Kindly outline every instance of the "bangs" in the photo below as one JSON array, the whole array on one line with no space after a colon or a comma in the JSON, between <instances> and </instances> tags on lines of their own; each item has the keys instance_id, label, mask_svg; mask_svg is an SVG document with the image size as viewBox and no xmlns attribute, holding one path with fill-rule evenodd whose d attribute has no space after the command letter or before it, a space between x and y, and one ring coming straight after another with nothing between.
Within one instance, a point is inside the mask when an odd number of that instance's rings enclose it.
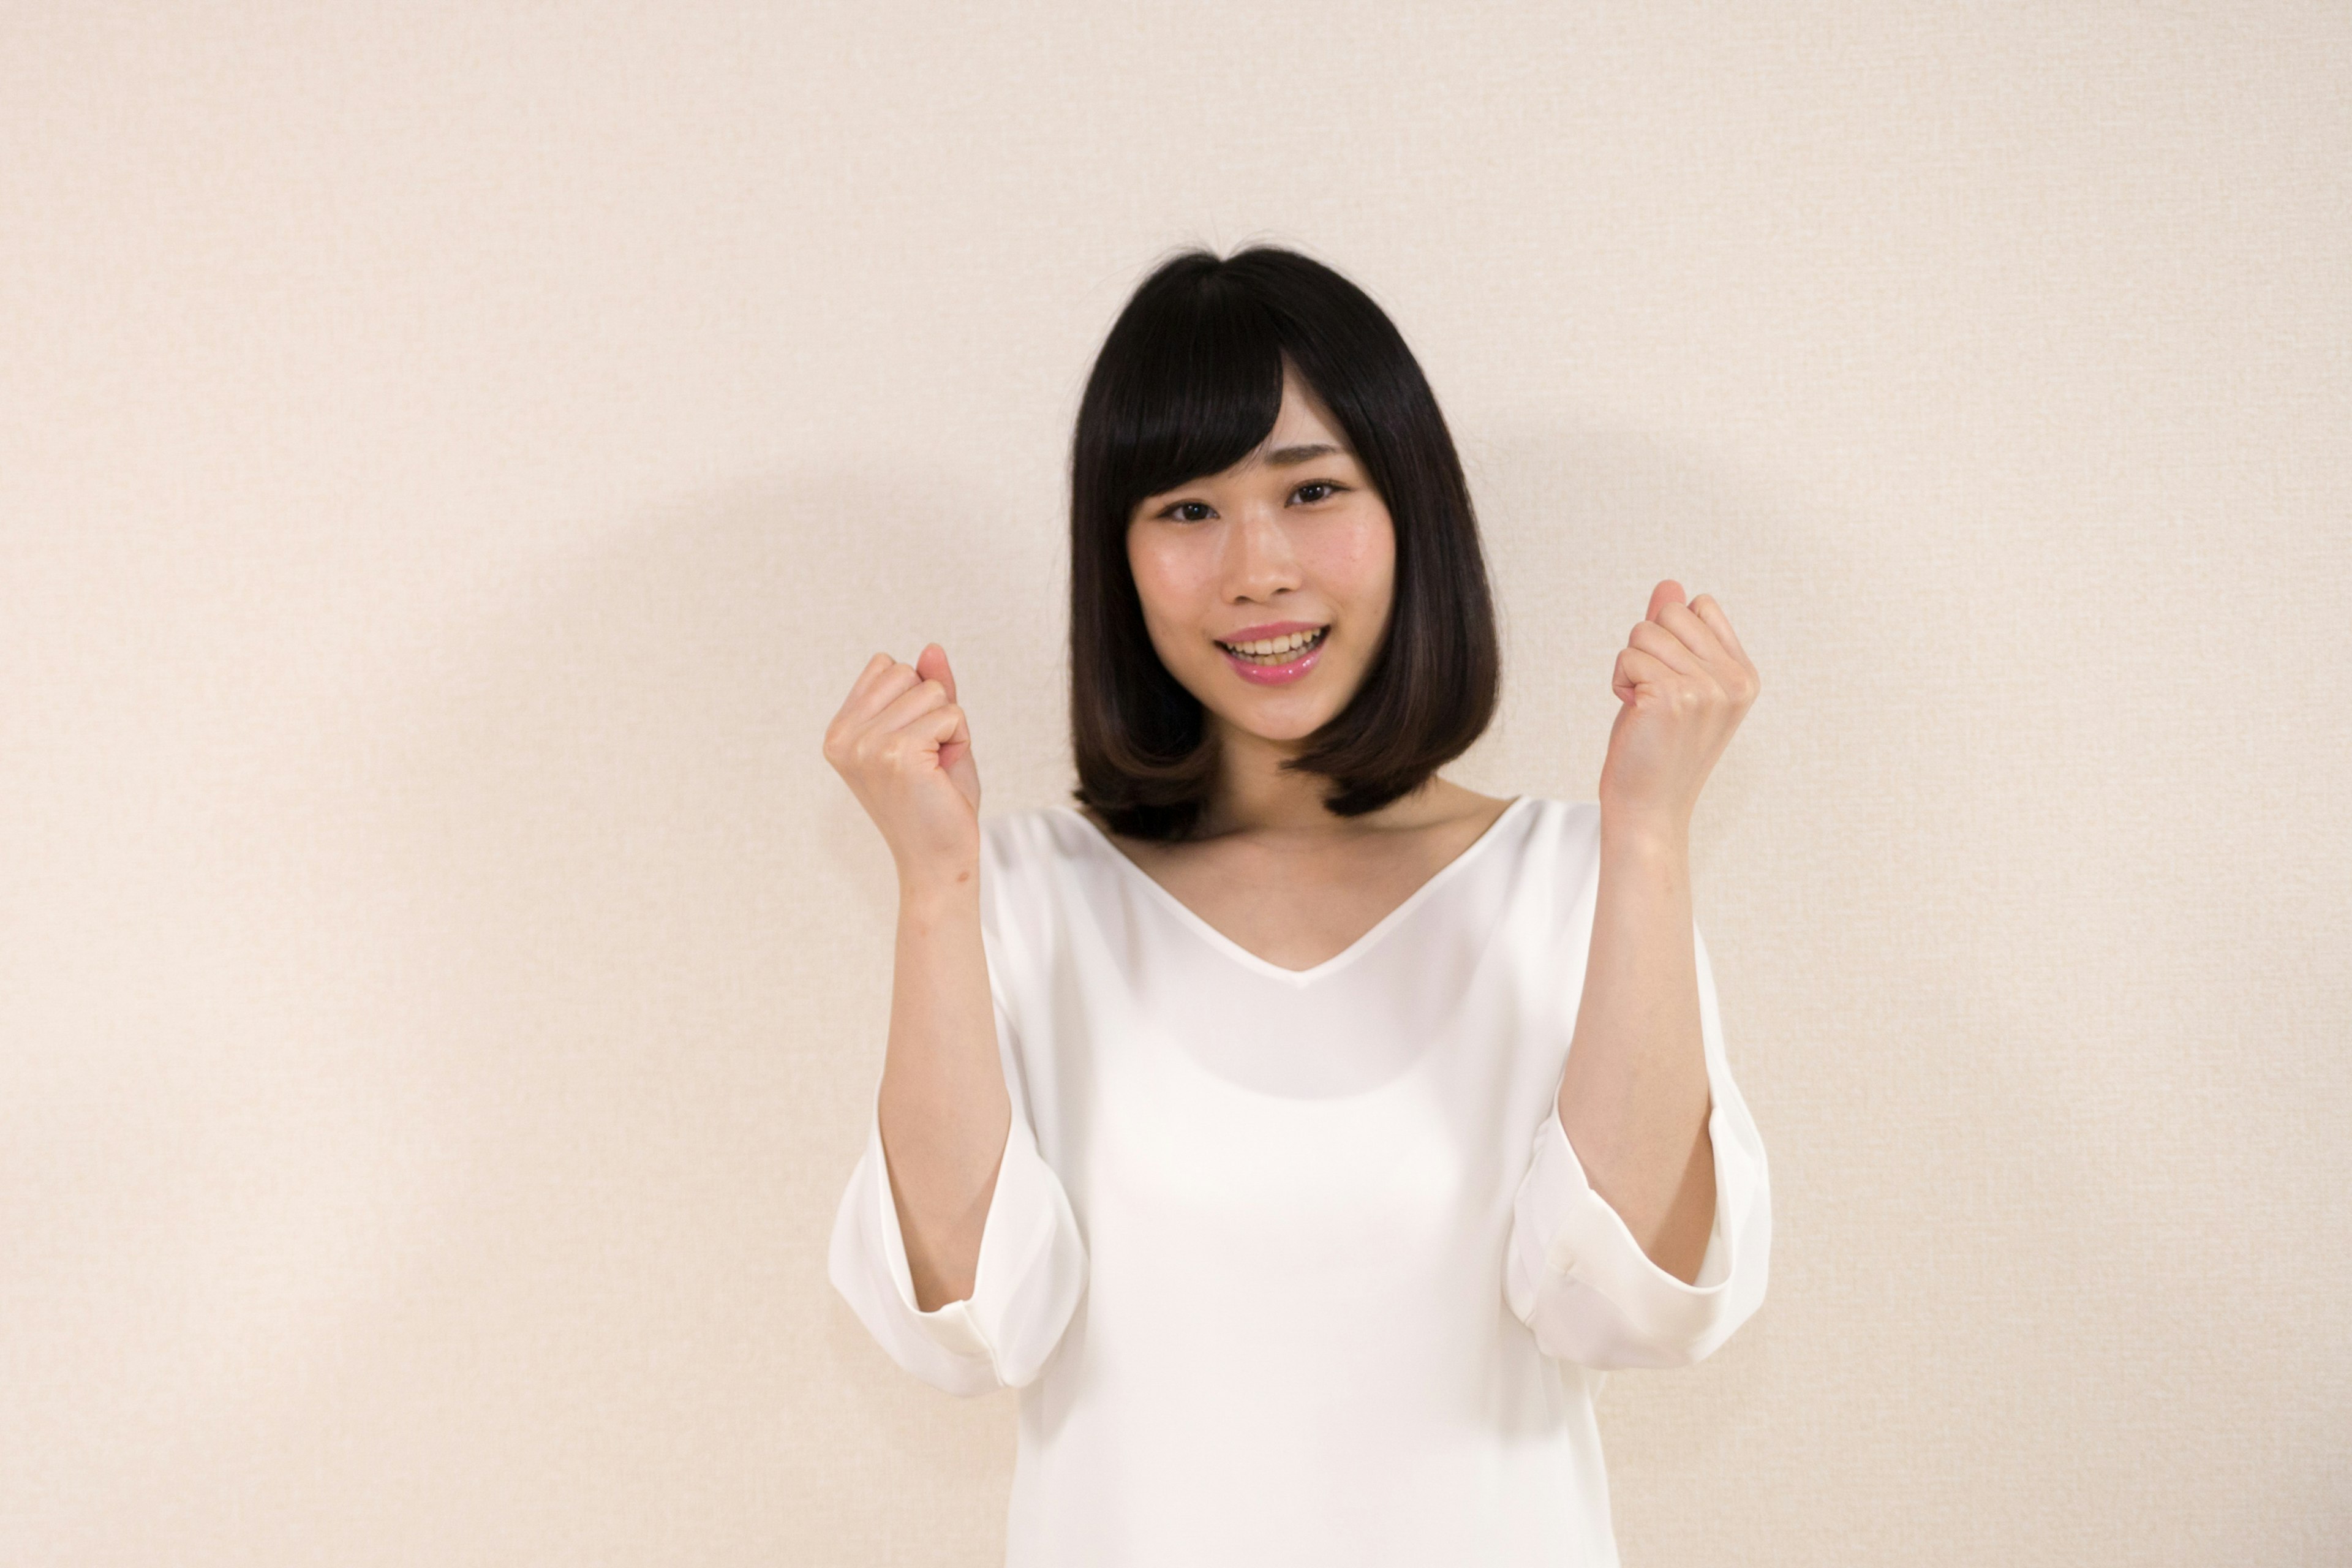
<instances>
[{"instance_id":1,"label":"bangs","mask_svg":"<svg viewBox=\"0 0 2352 1568\"><path fill-rule=\"evenodd\" d=\"M1269 436L1280 413L1284 352L1278 323L1264 307L1239 290L1211 285L1174 290L1146 301L1122 327L1131 329L1106 345L1103 363L1108 372L1100 433L1108 499L1123 521L1140 500L1237 464Z\"/></svg>"}]
</instances>

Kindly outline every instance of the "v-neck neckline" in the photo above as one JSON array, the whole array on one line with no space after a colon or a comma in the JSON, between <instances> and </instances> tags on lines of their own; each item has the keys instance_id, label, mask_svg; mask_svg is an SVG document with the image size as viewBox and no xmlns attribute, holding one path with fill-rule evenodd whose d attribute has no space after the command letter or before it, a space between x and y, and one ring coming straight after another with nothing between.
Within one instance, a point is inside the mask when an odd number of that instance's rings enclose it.
<instances>
[{"instance_id":1,"label":"v-neck neckline","mask_svg":"<svg viewBox=\"0 0 2352 1568\"><path fill-rule=\"evenodd\" d=\"M1261 957L1208 922L1119 848L1115 840L1075 805L1062 805L1057 807L1077 820L1108 854L1176 920L1230 959L1256 973L1301 988L1347 967L1376 944L1499 836L1504 824L1534 797L1524 795L1515 796L1473 840L1351 943L1325 961L1303 970L1287 969Z\"/></svg>"}]
</instances>

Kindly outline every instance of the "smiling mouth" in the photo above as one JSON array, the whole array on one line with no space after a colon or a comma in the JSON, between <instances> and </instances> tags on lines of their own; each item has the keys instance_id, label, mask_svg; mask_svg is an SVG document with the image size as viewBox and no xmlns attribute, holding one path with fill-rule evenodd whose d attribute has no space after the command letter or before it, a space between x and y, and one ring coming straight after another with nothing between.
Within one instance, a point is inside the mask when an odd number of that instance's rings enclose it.
<instances>
[{"instance_id":1,"label":"smiling mouth","mask_svg":"<svg viewBox=\"0 0 2352 1568\"><path fill-rule=\"evenodd\" d=\"M1249 663L1270 668L1292 663L1320 644L1328 633L1328 626L1307 632L1287 634L1282 637L1236 644L1219 642L1217 646L1232 656Z\"/></svg>"}]
</instances>

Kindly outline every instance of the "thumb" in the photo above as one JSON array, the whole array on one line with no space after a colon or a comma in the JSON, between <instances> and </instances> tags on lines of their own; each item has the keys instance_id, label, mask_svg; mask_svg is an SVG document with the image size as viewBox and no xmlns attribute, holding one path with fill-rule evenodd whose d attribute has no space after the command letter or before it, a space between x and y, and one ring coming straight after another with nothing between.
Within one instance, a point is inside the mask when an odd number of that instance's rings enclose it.
<instances>
[{"instance_id":1,"label":"thumb","mask_svg":"<svg viewBox=\"0 0 2352 1568\"><path fill-rule=\"evenodd\" d=\"M913 665L919 679L935 679L941 680L948 700L953 703L957 699L956 684L944 648L936 643L926 644Z\"/></svg>"}]
</instances>

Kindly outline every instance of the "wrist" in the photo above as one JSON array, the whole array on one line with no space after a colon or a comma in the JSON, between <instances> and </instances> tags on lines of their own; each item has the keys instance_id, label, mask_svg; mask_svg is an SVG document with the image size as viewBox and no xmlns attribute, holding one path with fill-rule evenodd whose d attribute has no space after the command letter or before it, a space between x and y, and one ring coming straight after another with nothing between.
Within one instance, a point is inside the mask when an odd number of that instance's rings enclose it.
<instances>
[{"instance_id":1,"label":"wrist","mask_svg":"<svg viewBox=\"0 0 2352 1568\"><path fill-rule=\"evenodd\" d=\"M912 871L901 869L898 879L899 900L902 911L924 916L955 912L968 906L977 907L979 892L979 877L976 864L948 867L929 867Z\"/></svg>"},{"instance_id":2,"label":"wrist","mask_svg":"<svg viewBox=\"0 0 2352 1568\"><path fill-rule=\"evenodd\" d=\"M1688 817L1664 811L1613 811L1604 806L1601 819L1601 836L1603 843L1633 848L1677 853L1686 851L1689 840Z\"/></svg>"}]
</instances>

